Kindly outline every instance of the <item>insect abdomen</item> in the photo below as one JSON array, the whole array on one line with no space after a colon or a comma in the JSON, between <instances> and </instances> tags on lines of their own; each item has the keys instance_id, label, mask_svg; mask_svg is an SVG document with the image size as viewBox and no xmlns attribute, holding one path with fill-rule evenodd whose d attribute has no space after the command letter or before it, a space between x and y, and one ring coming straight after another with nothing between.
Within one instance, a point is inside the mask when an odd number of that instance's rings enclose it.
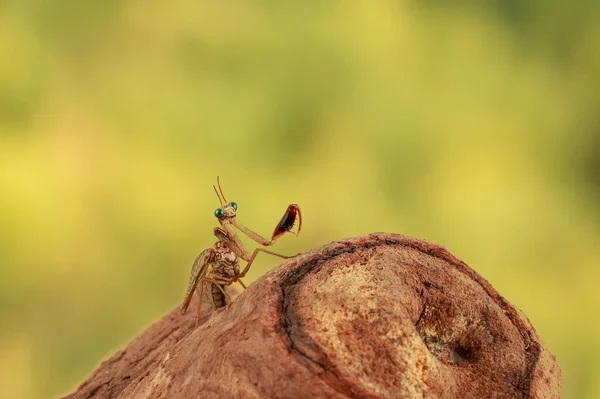
<instances>
[{"instance_id":1,"label":"insect abdomen","mask_svg":"<svg viewBox=\"0 0 600 399\"><path fill-rule=\"evenodd\" d=\"M212 283L211 286L211 292L212 298L215 308L220 308L226 306L226 299L223 293L217 284ZM222 285L221 286L221 287L224 291L225 287L226 286Z\"/></svg>"}]
</instances>

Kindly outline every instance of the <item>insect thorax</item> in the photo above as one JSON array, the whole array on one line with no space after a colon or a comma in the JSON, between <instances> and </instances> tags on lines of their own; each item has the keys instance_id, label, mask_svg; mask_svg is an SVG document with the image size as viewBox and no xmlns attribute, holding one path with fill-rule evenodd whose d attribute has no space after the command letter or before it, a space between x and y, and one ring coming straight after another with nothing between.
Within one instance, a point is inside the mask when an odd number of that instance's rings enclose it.
<instances>
[{"instance_id":1,"label":"insect thorax","mask_svg":"<svg viewBox=\"0 0 600 399\"><path fill-rule=\"evenodd\" d=\"M215 256L214 260L212 264L213 273L224 277L233 278L239 275L239 259L237 255L232 251L225 246L221 242L217 242L215 250Z\"/></svg>"}]
</instances>

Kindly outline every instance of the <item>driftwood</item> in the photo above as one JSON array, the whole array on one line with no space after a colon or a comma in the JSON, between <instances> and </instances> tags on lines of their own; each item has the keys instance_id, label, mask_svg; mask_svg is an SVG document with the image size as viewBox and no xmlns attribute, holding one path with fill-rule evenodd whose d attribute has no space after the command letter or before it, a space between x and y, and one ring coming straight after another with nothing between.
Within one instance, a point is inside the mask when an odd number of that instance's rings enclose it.
<instances>
[{"instance_id":1,"label":"driftwood","mask_svg":"<svg viewBox=\"0 0 600 399\"><path fill-rule=\"evenodd\" d=\"M69 398L334 398L560 398L561 374L554 356L546 349L528 319L497 292L488 282L442 247L420 240L394 234L378 233L332 243L294 258L263 276L240 295L231 306L206 316L202 325L193 331L195 311L180 316L177 307L137 337L125 348L103 363Z\"/></svg>"}]
</instances>

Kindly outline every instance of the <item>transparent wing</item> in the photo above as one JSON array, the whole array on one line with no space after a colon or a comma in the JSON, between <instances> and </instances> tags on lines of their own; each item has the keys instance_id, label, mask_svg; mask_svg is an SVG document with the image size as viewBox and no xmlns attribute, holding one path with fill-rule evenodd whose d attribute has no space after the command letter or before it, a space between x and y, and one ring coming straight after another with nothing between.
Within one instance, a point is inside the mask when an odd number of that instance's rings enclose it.
<instances>
[{"instance_id":1,"label":"transparent wing","mask_svg":"<svg viewBox=\"0 0 600 399\"><path fill-rule=\"evenodd\" d=\"M185 298L181 308L182 315L187 309L195 291L197 285L200 280L205 276L208 269L209 264L212 259L213 251L213 247L207 249L200 253L194 262L191 269L189 282Z\"/></svg>"}]
</instances>

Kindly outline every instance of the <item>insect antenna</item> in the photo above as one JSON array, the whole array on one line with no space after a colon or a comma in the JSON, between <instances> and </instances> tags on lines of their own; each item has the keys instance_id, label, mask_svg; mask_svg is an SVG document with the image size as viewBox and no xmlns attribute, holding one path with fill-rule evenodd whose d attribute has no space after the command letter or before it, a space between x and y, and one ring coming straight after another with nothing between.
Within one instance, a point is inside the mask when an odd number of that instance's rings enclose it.
<instances>
[{"instance_id":1,"label":"insect antenna","mask_svg":"<svg viewBox=\"0 0 600 399\"><path fill-rule=\"evenodd\" d=\"M220 180L219 176L217 176L217 180L219 188L220 193L223 199L223 202L226 203L227 203L227 202L224 195L220 184Z\"/></svg>"},{"instance_id":2,"label":"insect antenna","mask_svg":"<svg viewBox=\"0 0 600 399\"><path fill-rule=\"evenodd\" d=\"M219 191L218 193L217 189L213 184L213 188L220 202L221 206L223 206L223 201L219 195Z\"/></svg>"}]
</instances>

